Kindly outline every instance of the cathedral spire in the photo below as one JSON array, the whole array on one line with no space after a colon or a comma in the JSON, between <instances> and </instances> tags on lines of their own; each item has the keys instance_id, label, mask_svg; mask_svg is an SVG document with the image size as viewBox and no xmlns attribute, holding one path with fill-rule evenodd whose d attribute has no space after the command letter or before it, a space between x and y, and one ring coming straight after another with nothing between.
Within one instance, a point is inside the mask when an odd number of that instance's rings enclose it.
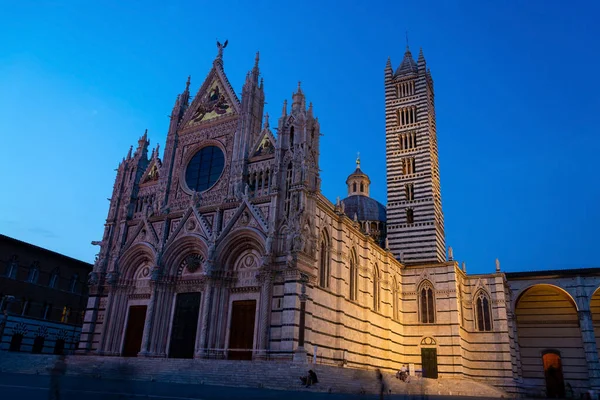
<instances>
[{"instance_id":1,"label":"cathedral spire","mask_svg":"<svg viewBox=\"0 0 600 400\"><path fill-rule=\"evenodd\" d=\"M406 51L405 51L403 60L395 72L394 76L409 75L417 72L417 65L414 60L407 43Z\"/></svg>"}]
</instances>

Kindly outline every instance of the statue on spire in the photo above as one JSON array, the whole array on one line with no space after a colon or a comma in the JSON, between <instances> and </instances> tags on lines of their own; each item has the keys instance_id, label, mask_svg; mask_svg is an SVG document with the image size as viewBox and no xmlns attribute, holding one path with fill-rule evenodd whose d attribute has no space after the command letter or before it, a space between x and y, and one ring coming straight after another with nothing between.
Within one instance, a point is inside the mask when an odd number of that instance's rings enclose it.
<instances>
[{"instance_id":1,"label":"statue on spire","mask_svg":"<svg viewBox=\"0 0 600 400\"><path fill-rule=\"evenodd\" d=\"M217 40L218 53L217 57L218 59L222 59L223 54L223 50L228 44L228 40L227 40L222 44Z\"/></svg>"},{"instance_id":2,"label":"statue on spire","mask_svg":"<svg viewBox=\"0 0 600 400\"><path fill-rule=\"evenodd\" d=\"M360 152L357 152L356 165L358 170L359 168L360 170Z\"/></svg>"}]
</instances>

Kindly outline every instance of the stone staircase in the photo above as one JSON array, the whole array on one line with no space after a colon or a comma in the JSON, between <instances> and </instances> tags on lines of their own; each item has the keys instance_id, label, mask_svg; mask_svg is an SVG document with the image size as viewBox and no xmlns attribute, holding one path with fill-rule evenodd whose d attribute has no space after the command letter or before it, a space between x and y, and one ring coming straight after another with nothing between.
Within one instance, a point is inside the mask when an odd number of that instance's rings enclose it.
<instances>
[{"instance_id":1,"label":"stone staircase","mask_svg":"<svg viewBox=\"0 0 600 400\"><path fill-rule=\"evenodd\" d=\"M256 387L272 389L318 391L337 393L377 393L379 389L375 371L354 369L315 364L301 364L289 362L260 361L195 360L173 359L131 358L87 356L68 356L66 360L67 366L67 375L92 377L98 379L123 379L192 384ZM441 379L437 380L412 377L410 383L405 383L395 378L394 374L383 372L386 391L391 390L391 394L416 394L478 396L489 398L510 397L506 393L499 389L480 382L462 379ZM0 372L9 372L31 374L48 374L57 356L2 352L0 356ZM313 369L318 375L319 383L306 389L298 377L306 375L308 369Z\"/></svg>"}]
</instances>

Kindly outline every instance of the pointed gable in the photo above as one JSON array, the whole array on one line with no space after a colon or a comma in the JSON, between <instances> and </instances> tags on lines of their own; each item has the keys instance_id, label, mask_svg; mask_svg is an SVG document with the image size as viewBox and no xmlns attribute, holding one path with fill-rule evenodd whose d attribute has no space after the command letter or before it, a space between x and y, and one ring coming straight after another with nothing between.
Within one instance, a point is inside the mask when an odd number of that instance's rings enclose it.
<instances>
[{"instance_id":1,"label":"pointed gable","mask_svg":"<svg viewBox=\"0 0 600 400\"><path fill-rule=\"evenodd\" d=\"M254 157L269 155L274 154L275 146L275 139L273 135L269 129L264 129L262 133L258 137L259 139L255 145L253 150L251 154L253 158Z\"/></svg>"},{"instance_id":2,"label":"pointed gable","mask_svg":"<svg viewBox=\"0 0 600 400\"><path fill-rule=\"evenodd\" d=\"M199 125L211 121L240 113L240 102L232 88L224 72L220 63L215 62L215 64L197 93L195 98L184 116L182 126L186 128Z\"/></svg>"}]
</instances>

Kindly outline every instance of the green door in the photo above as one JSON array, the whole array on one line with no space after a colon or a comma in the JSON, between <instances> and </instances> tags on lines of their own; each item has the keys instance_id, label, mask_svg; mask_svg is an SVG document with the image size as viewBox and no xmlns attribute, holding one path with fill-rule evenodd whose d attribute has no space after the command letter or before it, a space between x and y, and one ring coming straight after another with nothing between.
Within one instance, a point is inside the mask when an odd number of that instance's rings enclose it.
<instances>
[{"instance_id":1,"label":"green door","mask_svg":"<svg viewBox=\"0 0 600 400\"><path fill-rule=\"evenodd\" d=\"M422 376L426 378L431 378L436 379L438 378L437 357L437 349L433 348L422 348L421 352L422 360Z\"/></svg>"}]
</instances>

